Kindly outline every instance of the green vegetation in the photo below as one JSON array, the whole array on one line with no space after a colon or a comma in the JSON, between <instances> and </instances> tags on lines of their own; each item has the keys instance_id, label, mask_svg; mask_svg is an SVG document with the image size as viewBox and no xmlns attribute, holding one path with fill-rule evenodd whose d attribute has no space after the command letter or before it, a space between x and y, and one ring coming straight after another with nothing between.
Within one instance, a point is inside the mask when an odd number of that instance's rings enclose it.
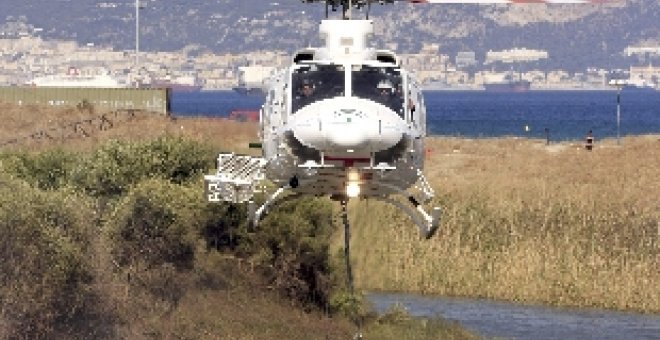
<instances>
[{"instance_id":1,"label":"green vegetation","mask_svg":"<svg viewBox=\"0 0 660 340\"><path fill-rule=\"evenodd\" d=\"M274 286L285 292L288 296L297 300L323 308L327 305L334 289L340 284L335 268L331 264L331 260L329 256L329 240L334 228L332 221L332 207L329 201L318 199L299 199L279 207L267 216L259 228L259 232L253 234L250 251L258 262L265 264L265 274Z\"/></svg>"},{"instance_id":2,"label":"green vegetation","mask_svg":"<svg viewBox=\"0 0 660 340\"><path fill-rule=\"evenodd\" d=\"M110 196L123 194L133 185L146 178L162 178L180 184L191 179L198 180L208 168L212 168L214 159L214 152L209 148L199 143L177 138L162 137L145 143L133 143L113 141L104 145L86 159L75 179L76 183L95 196Z\"/></svg>"},{"instance_id":3,"label":"green vegetation","mask_svg":"<svg viewBox=\"0 0 660 340\"><path fill-rule=\"evenodd\" d=\"M369 324L365 330L371 338L378 339L445 339L449 340L456 339L477 339L477 337L463 330L458 324L439 319L417 319L410 317L403 307L398 305L394 305L385 313L377 318L376 322Z\"/></svg>"},{"instance_id":4,"label":"green vegetation","mask_svg":"<svg viewBox=\"0 0 660 340\"><path fill-rule=\"evenodd\" d=\"M79 318L93 312L91 304L94 298L88 288L92 280L89 258L90 250L88 246L92 231L87 224L91 219L89 201L73 192L63 190L59 192L44 192L2 175L0 179L0 256L0 301L1 308L0 321L8 326L0 330L0 335L9 338L39 338L46 334L65 334L73 328L85 326L76 323Z\"/></svg>"},{"instance_id":5,"label":"green vegetation","mask_svg":"<svg viewBox=\"0 0 660 340\"><path fill-rule=\"evenodd\" d=\"M2 167L5 172L28 182L33 186L43 190L50 190L62 188L71 184L71 177L76 167L80 161L80 157L74 153L59 149L48 150L38 154L18 153L4 154L0 154L0 160Z\"/></svg>"},{"instance_id":6,"label":"green vegetation","mask_svg":"<svg viewBox=\"0 0 660 340\"><path fill-rule=\"evenodd\" d=\"M245 207L226 204L207 204L203 199L202 174L212 168L216 154L205 144L178 137L162 137L139 142L111 141L85 152L62 148L40 152L15 151L0 153L0 279L0 338L19 339L83 338L114 339L206 338L267 339L345 339L351 337L356 328L349 319L360 320L365 326L365 335L382 339L406 338L435 339L439 337L464 339L472 337L457 326L437 321L373 316L361 301L342 293L344 278L341 259L330 251L330 243L335 231L333 205L326 199L302 199L278 206L264 219L257 230L247 229Z\"/></svg>"}]
</instances>

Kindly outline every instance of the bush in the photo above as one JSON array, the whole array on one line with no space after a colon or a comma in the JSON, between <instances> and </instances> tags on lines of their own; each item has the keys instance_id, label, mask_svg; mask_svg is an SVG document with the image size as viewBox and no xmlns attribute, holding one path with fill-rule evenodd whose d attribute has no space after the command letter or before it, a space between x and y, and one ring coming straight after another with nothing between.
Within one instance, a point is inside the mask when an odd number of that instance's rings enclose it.
<instances>
[{"instance_id":1,"label":"bush","mask_svg":"<svg viewBox=\"0 0 660 340\"><path fill-rule=\"evenodd\" d=\"M249 253L249 240L247 226L247 208L245 204L237 205L226 203L212 203L207 205L201 212L203 222L201 231L206 241L208 248L217 250L222 252L227 251L234 252L240 256Z\"/></svg>"},{"instance_id":2,"label":"bush","mask_svg":"<svg viewBox=\"0 0 660 340\"><path fill-rule=\"evenodd\" d=\"M341 291L333 294L330 300L330 308L333 313L344 316L357 323L362 324L370 315L371 311L367 303L362 295L347 293L349 292Z\"/></svg>"},{"instance_id":3,"label":"bush","mask_svg":"<svg viewBox=\"0 0 660 340\"><path fill-rule=\"evenodd\" d=\"M405 307L401 303L396 303L391 306L378 318L378 322L383 323L395 324L399 324L407 322L411 320L412 318Z\"/></svg>"},{"instance_id":4,"label":"bush","mask_svg":"<svg viewBox=\"0 0 660 340\"><path fill-rule=\"evenodd\" d=\"M121 266L143 266L147 269L169 263L179 270L191 268L194 261L194 252L198 239L198 233L200 222L200 212L204 209L200 191L173 184L166 180L158 179L149 179L138 184L124 197L120 201L106 224L112 255L116 262Z\"/></svg>"},{"instance_id":5,"label":"bush","mask_svg":"<svg viewBox=\"0 0 660 340\"><path fill-rule=\"evenodd\" d=\"M75 170L82 163L81 157L77 154L60 150L51 150L36 154L21 153L13 154L5 154L0 157L0 168L7 173L12 174L41 189L46 190L53 190L68 186L71 182L71 177Z\"/></svg>"},{"instance_id":6,"label":"bush","mask_svg":"<svg viewBox=\"0 0 660 340\"><path fill-rule=\"evenodd\" d=\"M59 330L72 323L83 313L88 295L87 287L91 280L90 265L87 261L90 239L86 223L90 220L90 209L87 201L68 191L56 192L42 192L32 188L22 182L6 179L0 179L0 259L0 320L4 320L8 338L54 338Z\"/></svg>"},{"instance_id":7,"label":"bush","mask_svg":"<svg viewBox=\"0 0 660 340\"><path fill-rule=\"evenodd\" d=\"M199 234L204 217L204 204L200 188L193 189L161 179L148 179L139 183L117 202L115 209L110 215L104 226L111 257L118 267L118 271L135 294L133 297L141 301L151 301L151 298L144 300L139 297L145 294L164 302L165 312L170 311L177 306L180 300L196 279L194 270L196 253L201 241ZM154 305L153 301L145 304Z\"/></svg>"},{"instance_id":8,"label":"bush","mask_svg":"<svg viewBox=\"0 0 660 340\"><path fill-rule=\"evenodd\" d=\"M129 191L131 187L143 179L152 178L166 179L174 183L180 184L193 179L198 179L209 169L213 167L214 153L207 147L193 141L170 137L162 137L149 142L136 143L115 141L108 143L99 149L85 161L84 165L77 174L76 181L78 185L94 196L119 196Z\"/></svg>"},{"instance_id":9,"label":"bush","mask_svg":"<svg viewBox=\"0 0 660 340\"><path fill-rule=\"evenodd\" d=\"M307 198L293 201L273 209L261 224L258 231L252 235L251 249L258 262L269 268L265 273L271 284L283 291L290 297L302 302L309 303L322 307L327 307L332 290L337 280L336 272L331 265L329 254L329 240L334 227L332 223L332 207L328 200Z\"/></svg>"}]
</instances>

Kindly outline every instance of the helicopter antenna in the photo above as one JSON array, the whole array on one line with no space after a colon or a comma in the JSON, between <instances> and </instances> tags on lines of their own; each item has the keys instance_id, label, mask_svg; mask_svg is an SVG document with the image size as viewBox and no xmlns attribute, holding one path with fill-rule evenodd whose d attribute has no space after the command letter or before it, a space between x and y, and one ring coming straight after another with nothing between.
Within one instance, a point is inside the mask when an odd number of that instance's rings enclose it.
<instances>
[{"instance_id":1,"label":"helicopter antenna","mask_svg":"<svg viewBox=\"0 0 660 340\"><path fill-rule=\"evenodd\" d=\"M372 0L368 0L367 3L366 15L366 19L369 20L369 15L371 7Z\"/></svg>"}]
</instances>

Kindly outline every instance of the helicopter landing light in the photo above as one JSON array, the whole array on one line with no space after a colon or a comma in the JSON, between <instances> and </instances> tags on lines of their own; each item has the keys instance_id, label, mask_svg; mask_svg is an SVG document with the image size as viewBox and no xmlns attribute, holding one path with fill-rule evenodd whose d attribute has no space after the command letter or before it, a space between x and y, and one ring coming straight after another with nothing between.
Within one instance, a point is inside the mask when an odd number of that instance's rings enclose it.
<instances>
[{"instance_id":1,"label":"helicopter landing light","mask_svg":"<svg viewBox=\"0 0 660 340\"><path fill-rule=\"evenodd\" d=\"M348 179L349 183L357 183L360 179L360 175L357 171L353 170L352 170L348 172Z\"/></svg>"},{"instance_id":2,"label":"helicopter landing light","mask_svg":"<svg viewBox=\"0 0 660 340\"><path fill-rule=\"evenodd\" d=\"M356 182L349 182L346 187L346 195L350 198L355 198L359 196L360 192L360 187L358 183Z\"/></svg>"}]
</instances>

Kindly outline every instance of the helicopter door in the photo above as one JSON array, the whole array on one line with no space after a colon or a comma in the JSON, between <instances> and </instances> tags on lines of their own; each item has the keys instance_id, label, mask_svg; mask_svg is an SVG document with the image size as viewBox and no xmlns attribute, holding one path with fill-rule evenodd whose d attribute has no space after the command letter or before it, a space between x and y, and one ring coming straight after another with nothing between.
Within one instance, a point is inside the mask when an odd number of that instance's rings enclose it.
<instances>
[{"instance_id":1,"label":"helicopter door","mask_svg":"<svg viewBox=\"0 0 660 340\"><path fill-rule=\"evenodd\" d=\"M412 122L415 126L419 127L423 127L424 123L422 120L424 115L423 98L422 92L420 88L416 82L410 77L407 78L408 84L408 91L406 101L406 110L408 114L407 116L410 122Z\"/></svg>"},{"instance_id":2,"label":"helicopter door","mask_svg":"<svg viewBox=\"0 0 660 340\"><path fill-rule=\"evenodd\" d=\"M262 132L266 126L270 126L271 122L271 116L275 110L275 90L271 88L268 92L266 99L266 104L262 106L260 123Z\"/></svg>"}]
</instances>

